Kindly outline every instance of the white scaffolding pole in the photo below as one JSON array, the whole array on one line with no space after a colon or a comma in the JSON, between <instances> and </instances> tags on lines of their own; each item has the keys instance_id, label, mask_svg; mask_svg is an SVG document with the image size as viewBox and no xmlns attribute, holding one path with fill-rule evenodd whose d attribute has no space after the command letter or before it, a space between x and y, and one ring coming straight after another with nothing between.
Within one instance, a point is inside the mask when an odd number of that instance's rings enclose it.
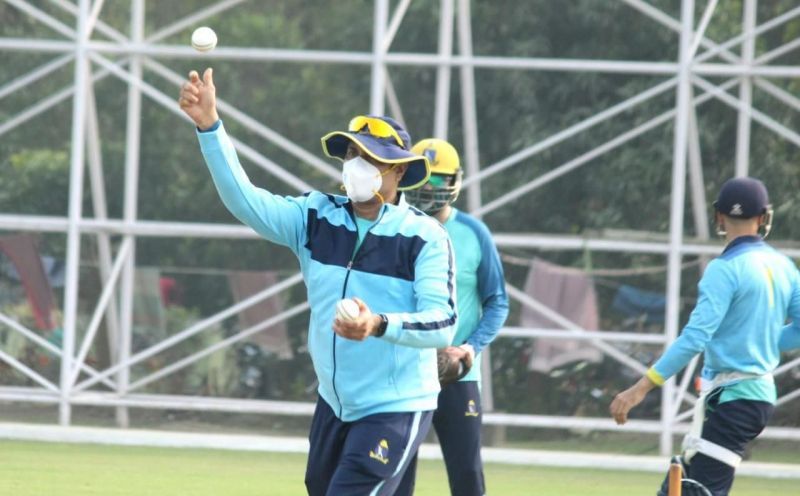
<instances>
[{"instance_id":1,"label":"white scaffolding pole","mask_svg":"<svg viewBox=\"0 0 800 496\"><path fill-rule=\"evenodd\" d=\"M283 322L295 316L308 310L310 306L308 302L304 302L258 323L250 327L211 345L204 349L170 364L165 367L142 378L130 385L130 390L135 390L143 387L172 373L196 362L199 360L266 329L278 323Z\"/></svg>"},{"instance_id":2,"label":"white scaffolding pole","mask_svg":"<svg viewBox=\"0 0 800 496\"><path fill-rule=\"evenodd\" d=\"M481 186L478 180L468 181L474 177L478 177L480 172L480 162L478 124L474 70L472 66L465 65L460 68L460 83L462 111L462 124L464 131L464 146L463 155L467 178L463 187L467 192L467 209L472 213L476 212L481 206ZM458 25L459 51L462 56L470 58L473 56L471 21L470 0L459 0L458 9ZM490 377L489 373L483 377Z\"/></svg>"},{"instance_id":3,"label":"white scaffolding pole","mask_svg":"<svg viewBox=\"0 0 800 496\"><path fill-rule=\"evenodd\" d=\"M138 190L141 125L141 90L136 84L128 84L128 99L126 133L125 182L123 205L123 219L126 223L135 221L138 215ZM130 358L132 341L133 300L135 273L136 247L135 238L127 235L123 241L130 245L130 254L125 258L120 286L121 310L119 349L116 363L126 363ZM131 0L131 39L135 42L141 42L144 38L145 14L145 0ZM117 375L118 393L124 395L127 391L130 379L130 367L123 367ZM142 56L134 56L131 61L130 70L134 79L142 80ZM116 422L121 427L129 427L129 415L127 407L121 406L116 409Z\"/></svg>"},{"instance_id":4,"label":"white scaffolding pole","mask_svg":"<svg viewBox=\"0 0 800 496\"><path fill-rule=\"evenodd\" d=\"M326 162L270 128L256 120L224 100L218 98L217 103L219 109L229 117L243 124L256 134L273 143L299 159L305 164L312 166L333 179L338 180L340 176L340 172ZM162 39L205 19L210 16L218 14L239 4L245 0L226 0L198 11L192 15L163 28L145 39L146 43L152 44ZM146 68L160 75L178 86L184 82L185 76L180 75L158 62L150 58L144 58L143 63ZM124 44L129 42L127 37L102 21L98 21L97 26L98 31L119 43ZM286 180L303 192L310 190L310 186L295 180L287 179L286 175L276 174L279 178ZM64 0L53 0L57 5L66 11L75 14L75 6ZM402 18L402 12L396 12L395 17L398 24ZM254 160L257 164L269 170L271 169L262 165L264 161ZM274 167L271 171L275 175ZM182 111L179 115L183 116Z\"/></svg>"},{"instance_id":5,"label":"white scaffolding pole","mask_svg":"<svg viewBox=\"0 0 800 496\"><path fill-rule=\"evenodd\" d=\"M696 32L694 33L691 45L687 57L690 59L694 58L696 52L704 38L704 34L713 14L719 0L710 0L707 5Z\"/></svg>"},{"instance_id":6,"label":"white scaffolding pole","mask_svg":"<svg viewBox=\"0 0 800 496\"><path fill-rule=\"evenodd\" d=\"M195 25L212 16L220 14L248 0L224 0L212 5L196 10L192 14L182 18L178 21L164 27L153 33L147 38L147 42L154 43ZM63 0L58 1L63 3Z\"/></svg>"},{"instance_id":7,"label":"white scaffolding pole","mask_svg":"<svg viewBox=\"0 0 800 496\"><path fill-rule=\"evenodd\" d=\"M587 163L615 148L667 122L677 114L677 109L673 109L649 120L629 130L585 153L545 173L528 183L518 187L481 206L476 214L484 215L546 184ZM697 106L713 97L711 90L707 90L704 94L695 98L694 101ZM719 88L724 89L731 87L735 84L737 80L731 80L722 84ZM715 92L717 87L713 87Z\"/></svg>"},{"instance_id":8,"label":"white scaffolding pole","mask_svg":"<svg viewBox=\"0 0 800 496\"><path fill-rule=\"evenodd\" d=\"M371 59L371 80L370 103L370 114L375 115L383 115L385 110L385 80L386 74L384 62L386 55L383 48L389 13L389 0L374 0L374 7L373 32L373 49Z\"/></svg>"},{"instance_id":9,"label":"white scaffolding pole","mask_svg":"<svg viewBox=\"0 0 800 496\"><path fill-rule=\"evenodd\" d=\"M78 30L74 30L68 26L38 8L23 0L6 0L6 2L37 20L55 31L72 40L77 38L79 33L85 33L85 28L87 22L78 25L84 27L84 31ZM79 20L82 13L80 9L81 2L79 0L77 9L81 14L76 15ZM85 40L89 38L82 35L78 38Z\"/></svg>"},{"instance_id":10,"label":"white scaffolding pole","mask_svg":"<svg viewBox=\"0 0 800 496\"><path fill-rule=\"evenodd\" d=\"M18 322L0 312L0 323L6 325L14 331L22 335L51 353L60 360L62 359L63 351L31 330L23 326ZM93 368L85 365L81 365L81 370L94 378L99 375ZM113 383L105 379L101 381L108 386L113 387ZM53 390L58 393L57 389Z\"/></svg>"},{"instance_id":11,"label":"white scaffolding pole","mask_svg":"<svg viewBox=\"0 0 800 496\"><path fill-rule=\"evenodd\" d=\"M59 389L51 382L29 367L12 356L0 350L0 362L5 362L13 368L29 378L43 387L55 393L59 393Z\"/></svg>"},{"instance_id":12,"label":"white scaffolding pole","mask_svg":"<svg viewBox=\"0 0 800 496\"><path fill-rule=\"evenodd\" d=\"M0 88L0 100L13 93L30 85L40 79L54 72L67 64L73 60L74 54L68 54L59 57L6 84Z\"/></svg>"},{"instance_id":13,"label":"white scaffolding pole","mask_svg":"<svg viewBox=\"0 0 800 496\"><path fill-rule=\"evenodd\" d=\"M75 340L79 285L79 269L81 233L79 227L79 221L82 215L82 208L84 161L84 138L86 101L90 71L86 44L85 27L89 13L89 0L79 0L79 14L77 20L77 37L75 45L75 71L74 82L75 90L73 102L70 173L69 210L69 226L67 234L67 251L65 284L63 308L63 344L60 371L60 388L59 423L65 426L71 423L71 415L69 375L71 371Z\"/></svg>"},{"instance_id":14,"label":"white scaffolding pole","mask_svg":"<svg viewBox=\"0 0 800 496\"><path fill-rule=\"evenodd\" d=\"M753 29L738 36L730 39L719 45L709 50L696 58L695 62L697 63L706 61L720 54L725 50L751 39L768 31L774 29L783 24L792 20L796 17L800 16L800 6L799 6L775 17ZM700 70L700 67L696 67L695 70ZM742 73L747 73L746 68Z\"/></svg>"},{"instance_id":15,"label":"white scaffolding pole","mask_svg":"<svg viewBox=\"0 0 800 496\"><path fill-rule=\"evenodd\" d=\"M689 116L688 130L689 134L688 149L689 176L690 180L690 188L692 203L692 210L695 227L695 234L699 239L706 240L710 238L708 214L703 171L699 132L697 117L696 107L692 105ZM692 95L690 86L690 98L694 101Z\"/></svg>"},{"instance_id":16,"label":"white scaffolding pole","mask_svg":"<svg viewBox=\"0 0 800 496\"><path fill-rule=\"evenodd\" d=\"M749 172L749 164L751 120L748 110L752 102L752 95L753 81L751 76L742 76L740 80L739 96L740 102L740 109L738 113L736 157L735 177L747 176ZM757 0L745 0L743 8L743 33L749 37L741 46L742 58L742 63L746 65L752 65L754 56L756 39L755 35L751 37L756 25Z\"/></svg>"},{"instance_id":17,"label":"white scaffolding pole","mask_svg":"<svg viewBox=\"0 0 800 496\"><path fill-rule=\"evenodd\" d=\"M677 78L671 78L598 113L566 128L547 138L482 169L478 174L465 178L464 183L465 187L481 181L568 139L574 136L639 105L673 88L677 82Z\"/></svg>"},{"instance_id":18,"label":"white scaffolding pole","mask_svg":"<svg viewBox=\"0 0 800 496\"><path fill-rule=\"evenodd\" d=\"M74 96L74 87L69 87L56 92L32 105L0 125L0 136L19 126L29 120L41 114ZM91 81L94 83L106 77L110 74L110 70L104 69L91 76ZM123 61L119 65L120 67L128 62Z\"/></svg>"},{"instance_id":19,"label":"white scaffolding pole","mask_svg":"<svg viewBox=\"0 0 800 496\"><path fill-rule=\"evenodd\" d=\"M100 55L94 54L93 60L118 77L131 84L136 86L146 95L166 109L173 113L186 122L191 122L190 118L175 104L174 98L166 95L152 86L127 72ZM256 165L267 171L290 186L302 193L312 190L313 188L295 175L258 152L254 149L235 138L230 139L240 156L252 161Z\"/></svg>"},{"instance_id":20,"label":"white scaffolding pole","mask_svg":"<svg viewBox=\"0 0 800 496\"><path fill-rule=\"evenodd\" d=\"M384 53L388 52L411 2L411 0L401 0L395 9L388 27L384 35L384 41L383 39L382 49Z\"/></svg>"},{"instance_id":21,"label":"white scaffolding pole","mask_svg":"<svg viewBox=\"0 0 800 496\"><path fill-rule=\"evenodd\" d=\"M80 373L82 367L90 349L95 336L99 327L102 316L112 299L115 287L125 261L129 259L129 252L133 243L133 238L127 237L120 247L116 262L112 268L96 307L86 331L71 373L69 381L70 387L74 385Z\"/></svg>"},{"instance_id":22,"label":"white scaffolding pole","mask_svg":"<svg viewBox=\"0 0 800 496\"><path fill-rule=\"evenodd\" d=\"M788 141L800 147L800 134L773 119L762 112L748 105L745 110L751 118L777 134ZM715 86L704 79L693 75L692 79L694 83L727 105L735 109L741 109L740 101L736 98L730 95L723 86Z\"/></svg>"},{"instance_id":23,"label":"white scaffolding pole","mask_svg":"<svg viewBox=\"0 0 800 496\"><path fill-rule=\"evenodd\" d=\"M86 37L91 39L91 34L94 29L98 19L104 3L104 0L94 0L94 4L92 6L89 18L84 28L86 32Z\"/></svg>"},{"instance_id":24,"label":"white scaffolding pole","mask_svg":"<svg viewBox=\"0 0 800 496\"><path fill-rule=\"evenodd\" d=\"M693 32L694 0L683 0L681 13L682 29L680 35L679 67L674 136L670 219L670 250L667 257L668 269L667 278L666 335L668 344L677 338L680 315L681 247L683 240L683 225L688 127L692 102L690 96L691 83L690 78L690 46ZM660 450L662 455L669 455L672 451L673 420L671 416L673 402L675 398L675 384L673 378L664 384L662 391L661 425L663 429L660 436Z\"/></svg>"},{"instance_id":25,"label":"white scaffolding pole","mask_svg":"<svg viewBox=\"0 0 800 496\"><path fill-rule=\"evenodd\" d=\"M451 74L451 67L447 65L440 65L437 69L433 134L435 138L447 140L448 136L449 104L450 100ZM454 5L454 0L440 0L440 14L438 48L438 52L441 57L448 57L452 55L453 45Z\"/></svg>"},{"instance_id":26,"label":"white scaffolding pole","mask_svg":"<svg viewBox=\"0 0 800 496\"><path fill-rule=\"evenodd\" d=\"M75 391L83 391L107 377L117 373L123 369L129 369L133 366L183 341L228 318L273 295L277 294L302 281L302 273L298 273L239 302L207 318L193 324L189 327L146 349L138 352L127 361L119 363L89 379L84 380L75 387Z\"/></svg>"},{"instance_id":27,"label":"white scaffolding pole","mask_svg":"<svg viewBox=\"0 0 800 496\"><path fill-rule=\"evenodd\" d=\"M108 217L103 167L101 143L99 131L99 119L97 111L94 85L90 82L88 89L87 102L87 134L86 139L93 210L95 217L99 219L107 219ZM112 364L118 352L119 320L119 314L117 302L112 298L106 309L106 331L109 354L108 359ZM111 241L108 233L97 233L97 244L99 268L101 281L105 284L109 283L112 268L112 252Z\"/></svg>"}]
</instances>

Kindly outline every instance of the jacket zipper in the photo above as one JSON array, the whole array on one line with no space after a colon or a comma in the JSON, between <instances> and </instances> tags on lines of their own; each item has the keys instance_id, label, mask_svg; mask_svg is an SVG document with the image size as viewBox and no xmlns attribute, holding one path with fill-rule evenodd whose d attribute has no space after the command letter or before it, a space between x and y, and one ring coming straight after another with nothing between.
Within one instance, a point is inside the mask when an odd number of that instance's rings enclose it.
<instances>
[{"instance_id":1,"label":"jacket zipper","mask_svg":"<svg viewBox=\"0 0 800 496\"><path fill-rule=\"evenodd\" d=\"M333 357L333 365L332 384L333 390L339 404L339 414L338 416L341 420L343 412L343 408L342 403L337 391L335 381L337 367L336 362L336 346L337 334L333 332L333 347L332 351ZM347 270L343 285L341 298L344 299L346 296L347 285L353 264L362 247L360 244L352 256L346 267ZM367 230L364 237L370 232L373 227L379 223L383 216L385 211L385 207L379 216L376 220ZM356 227L356 235L358 238L358 225L354 213L351 211L351 217Z\"/></svg>"}]
</instances>

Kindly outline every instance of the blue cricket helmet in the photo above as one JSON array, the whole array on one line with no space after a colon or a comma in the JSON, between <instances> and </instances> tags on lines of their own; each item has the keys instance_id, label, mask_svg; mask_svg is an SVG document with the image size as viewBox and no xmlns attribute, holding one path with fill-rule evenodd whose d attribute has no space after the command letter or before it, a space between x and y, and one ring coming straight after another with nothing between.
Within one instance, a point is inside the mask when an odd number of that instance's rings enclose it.
<instances>
[{"instance_id":1,"label":"blue cricket helmet","mask_svg":"<svg viewBox=\"0 0 800 496\"><path fill-rule=\"evenodd\" d=\"M770 208L767 189L761 180L750 177L738 177L727 180L722 186L717 199L713 205L719 213L735 218L745 219L759 216L767 213Z\"/></svg>"}]
</instances>

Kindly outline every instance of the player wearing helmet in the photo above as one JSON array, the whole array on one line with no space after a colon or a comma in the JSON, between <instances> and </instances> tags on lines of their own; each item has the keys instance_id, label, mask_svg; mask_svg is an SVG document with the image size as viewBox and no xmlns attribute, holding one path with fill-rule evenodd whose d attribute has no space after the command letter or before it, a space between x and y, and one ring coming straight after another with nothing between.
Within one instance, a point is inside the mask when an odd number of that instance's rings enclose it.
<instances>
[{"instance_id":1,"label":"player wearing helmet","mask_svg":"<svg viewBox=\"0 0 800 496\"><path fill-rule=\"evenodd\" d=\"M763 227L765 237L770 230L772 213L766 188L761 181L747 176L725 181L714 204L718 232L725 236L727 244L721 255L709 263L699 283L697 304L681 334L667 349L663 355L635 385L617 395L610 406L610 412L619 425L626 422L629 411L643 400L647 393L683 369L696 354L704 352L704 364L701 374L702 391L696 403L692 427L684 440L682 459L686 475L708 490L691 494L727 495L733 483L735 471L747 444L760 434L773 412L777 394L772 374L780 362L780 350L800 346L800 276L793 262L766 244L759 232ZM788 317L794 323L783 327ZM666 494L667 488L663 486L659 494Z\"/></svg>"},{"instance_id":2,"label":"player wearing helmet","mask_svg":"<svg viewBox=\"0 0 800 496\"><path fill-rule=\"evenodd\" d=\"M459 194L463 175L457 151L449 142L438 139L425 139L412 146L412 153L425 156L431 165L431 176L423 187L406 191L408 202L442 222L452 241L456 259L457 307L459 318L453 345L440 352L456 355L468 355L466 362L474 358L471 370L457 382L443 384L433 422L443 453L452 494L461 496L484 495L486 491L480 449L481 410L480 387L481 374L480 352L493 341L508 315L508 305L502 265L488 228L482 222L452 206Z\"/></svg>"}]
</instances>

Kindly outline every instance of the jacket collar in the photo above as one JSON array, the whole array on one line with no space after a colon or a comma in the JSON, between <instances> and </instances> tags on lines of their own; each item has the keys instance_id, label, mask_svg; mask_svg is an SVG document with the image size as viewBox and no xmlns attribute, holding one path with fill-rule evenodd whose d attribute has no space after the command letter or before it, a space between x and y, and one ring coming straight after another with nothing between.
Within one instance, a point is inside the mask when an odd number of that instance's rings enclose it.
<instances>
[{"instance_id":1,"label":"jacket collar","mask_svg":"<svg viewBox=\"0 0 800 496\"><path fill-rule=\"evenodd\" d=\"M740 236L731 241L725 248L722 253L724 254L728 252L737 246L742 245L746 243L755 243L763 241L762 237L758 235L747 235L743 236Z\"/></svg>"}]
</instances>

